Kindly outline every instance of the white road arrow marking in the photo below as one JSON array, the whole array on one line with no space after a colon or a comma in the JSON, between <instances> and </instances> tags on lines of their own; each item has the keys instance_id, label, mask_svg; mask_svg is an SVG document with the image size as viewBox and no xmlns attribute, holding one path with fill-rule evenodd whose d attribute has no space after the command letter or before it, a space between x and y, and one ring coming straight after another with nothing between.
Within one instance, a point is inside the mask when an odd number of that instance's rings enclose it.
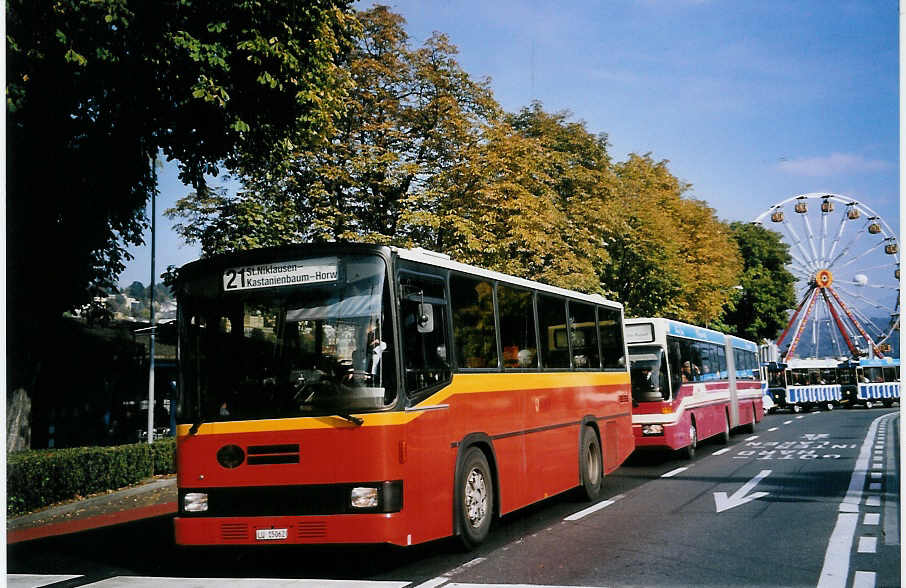
<instances>
[{"instance_id":1,"label":"white road arrow marking","mask_svg":"<svg viewBox=\"0 0 906 588\"><path fill-rule=\"evenodd\" d=\"M757 499L768 495L768 492L759 492L749 493L761 480L771 474L772 470L762 470L759 474L745 484L738 490L728 497L727 492L715 492L714 496L717 514Z\"/></svg>"}]
</instances>

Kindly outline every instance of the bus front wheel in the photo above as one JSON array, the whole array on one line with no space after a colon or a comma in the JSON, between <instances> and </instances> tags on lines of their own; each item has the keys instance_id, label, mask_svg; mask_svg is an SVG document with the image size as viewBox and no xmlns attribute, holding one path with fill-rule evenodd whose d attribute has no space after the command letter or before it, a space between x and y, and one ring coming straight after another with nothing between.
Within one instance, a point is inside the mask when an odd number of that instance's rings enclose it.
<instances>
[{"instance_id":1,"label":"bus front wheel","mask_svg":"<svg viewBox=\"0 0 906 588\"><path fill-rule=\"evenodd\" d=\"M595 500L600 493L603 481L602 453L600 444L595 430L589 426L583 426L579 458L581 488L581 496L590 501Z\"/></svg>"},{"instance_id":2,"label":"bus front wheel","mask_svg":"<svg viewBox=\"0 0 906 588\"><path fill-rule=\"evenodd\" d=\"M483 452L477 447L471 447L464 456L456 484L457 506L457 514L459 525L459 539L467 549L472 549L482 543L488 535L494 510L494 496L493 481L487 460Z\"/></svg>"},{"instance_id":3,"label":"bus front wheel","mask_svg":"<svg viewBox=\"0 0 906 588\"><path fill-rule=\"evenodd\" d=\"M689 436L690 434L689 444L680 450L680 453L683 458L690 460L694 458L697 445L697 430L694 421L690 422Z\"/></svg>"}]
</instances>

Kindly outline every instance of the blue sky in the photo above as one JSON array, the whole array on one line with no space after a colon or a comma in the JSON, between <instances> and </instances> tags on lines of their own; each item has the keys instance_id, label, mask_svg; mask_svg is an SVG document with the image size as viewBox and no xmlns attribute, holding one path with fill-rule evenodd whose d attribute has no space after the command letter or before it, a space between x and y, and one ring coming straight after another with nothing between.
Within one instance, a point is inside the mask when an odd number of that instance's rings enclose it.
<instances>
[{"instance_id":1,"label":"blue sky","mask_svg":"<svg viewBox=\"0 0 906 588\"><path fill-rule=\"evenodd\" d=\"M899 232L898 93L898 4L891 0L836 1L618 0L597 2L484 0L396 1L388 5L406 18L411 44L419 47L434 30L445 33L460 50L459 63L473 78L489 77L496 99L511 113L539 99L548 111L568 110L591 131L608 133L613 159L624 160L629 152L650 153L656 159L666 159L673 174L694 186L688 195L706 201L723 220L751 220L772 205L800 193L827 192L844 195L867 204ZM157 275L169 264L179 265L198 256L198 248L183 245L160 212L186 193L169 166L162 173L158 213ZM149 247L133 248L136 259L120 277L121 284L150 281Z\"/></svg>"}]
</instances>

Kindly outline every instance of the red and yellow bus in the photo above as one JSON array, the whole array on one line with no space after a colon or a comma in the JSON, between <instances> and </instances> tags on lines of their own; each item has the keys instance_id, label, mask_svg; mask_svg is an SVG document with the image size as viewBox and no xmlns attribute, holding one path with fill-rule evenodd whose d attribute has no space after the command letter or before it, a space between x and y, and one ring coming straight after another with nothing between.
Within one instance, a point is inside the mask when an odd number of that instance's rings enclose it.
<instances>
[{"instance_id":1,"label":"red and yellow bus","mask_svg":"<svg viewBox=\"0 0 906 588\"><path fill-rule=\"evenodd\" d=\"M179 270L176 290L179 303L178 514L175 520L175 542L184 545L316 543L383 543L409 545L454 535L471 548L485 539L494 518L575 487L590 500L599 495L604 475L618 467L633 450L630 391L621 304L458 263L440 254L378 246L332 244L287 246L218 256L190 263ZM552 346L547 333L581 324L581 340Z\"/></svg>"},{"instance_id":2,"label":"red and yellow bus","mask_svg":"<svg viewBox=\"0 0 906 588\"><path fill-rule=\"evenodd\" d=\"M629 353L633 403L633 430L636 448L667 448L680 451L687 458L693 458L699 440L714 437L724 443L729 442L731 430L738 427L752 431L763 415L760 370L757 345L753 342L708 329L664 318L636 318L626 320L625 330Z\"/></svg>"}]
</instances>

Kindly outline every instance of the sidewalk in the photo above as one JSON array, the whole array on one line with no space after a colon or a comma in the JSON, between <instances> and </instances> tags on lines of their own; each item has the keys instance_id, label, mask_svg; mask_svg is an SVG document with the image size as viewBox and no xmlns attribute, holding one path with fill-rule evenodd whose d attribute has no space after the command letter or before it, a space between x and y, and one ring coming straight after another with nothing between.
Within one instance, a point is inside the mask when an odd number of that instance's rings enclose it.
<instances>
[{"instance_id":1,"label":"sidewalk","mask_svg":"<svg viewBox=\"0 0 906 588\"><path fill-rule=\"evenodd\" d=\"M157 478L136 486L58 505L7 520L7 544L55 536L124 523L141 519L175 513L177 508L176 476L164 478Z\"/></svg>"}]
</instances>

